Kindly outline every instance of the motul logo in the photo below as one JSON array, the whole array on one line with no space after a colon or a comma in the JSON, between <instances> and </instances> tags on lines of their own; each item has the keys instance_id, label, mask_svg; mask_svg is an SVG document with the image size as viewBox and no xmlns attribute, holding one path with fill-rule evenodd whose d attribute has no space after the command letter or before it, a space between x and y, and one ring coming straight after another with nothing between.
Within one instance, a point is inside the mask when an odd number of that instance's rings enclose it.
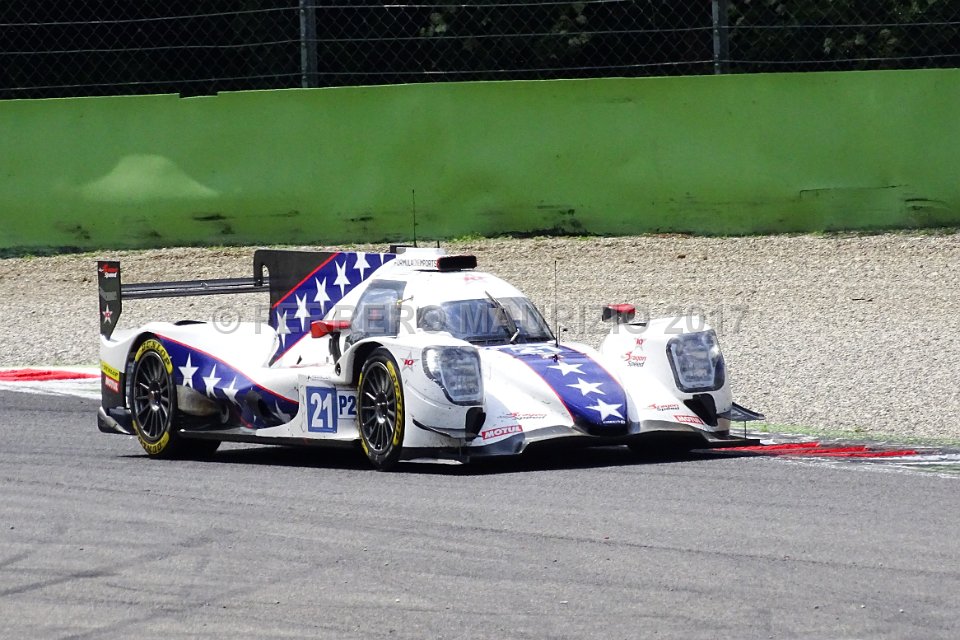
<instances>
[{"instance_id":1,"label":"motul logo","mask_svg":"<svg viewBox=\"0 0 960 640\"><path fill-rule=\"evenodd\" d=\"M674 418L677 422L694 425L704 425L704 421L695 416L685 415L679 414L681 415L674 415Z\"/></svg>"},{"instance_id":2,"label":"motul logo","mask_svg":"<svg viewBox=\"0 0 960 640\"><path fill-rule=\"evenodd\" d=\"M484 440L523 432L522 425L509 425L511 426L499 427L482 432L482 436Z\"/></svg>"},{"instance_id":3,"label":"motul logo","mask_svg":"<svg viewBox=\"0 0 960 640\"><path fill-rule=\"evenodd\" d=\"M106 376L103 376L103 386L115 393L120 393L120 386L118 381Z\"/></svg>"}]
</instances>

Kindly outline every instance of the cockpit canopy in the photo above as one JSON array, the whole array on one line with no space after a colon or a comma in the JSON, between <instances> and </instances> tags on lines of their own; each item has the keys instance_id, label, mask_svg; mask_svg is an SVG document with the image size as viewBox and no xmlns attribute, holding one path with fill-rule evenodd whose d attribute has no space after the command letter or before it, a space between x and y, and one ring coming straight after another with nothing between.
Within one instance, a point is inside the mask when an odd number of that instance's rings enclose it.
<instances>
[{"instance_id":1,"label":"cockpit canopy","mask_svg":"<svg viewBox=\"0 0 960 640\"><path fill-rule=\"evenodd\" d=\"M547 323L531 301L511 286L493 276L485 276L481 281L466 285L452 281L456 274L432 274L428 282L415 283L402 279L373 281L362 294L352 315L349 341L354 342L368 337L391 336L419 331L448 334L455 338L479 345L540 342L554 340L553 335Z\"/></svg>"}]
</instances>

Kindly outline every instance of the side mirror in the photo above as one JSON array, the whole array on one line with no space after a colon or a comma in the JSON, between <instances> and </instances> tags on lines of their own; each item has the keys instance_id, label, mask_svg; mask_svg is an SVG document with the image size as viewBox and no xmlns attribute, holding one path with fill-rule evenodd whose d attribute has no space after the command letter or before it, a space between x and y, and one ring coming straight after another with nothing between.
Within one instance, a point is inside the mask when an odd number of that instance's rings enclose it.
<instances>
[{"instance_id":1,"label":"side mirror","mask_svg":"<svg viewBox=\"0 0 960 640\"><path fill-rule=\"evenodd\" d=\"M613 321L619 324L630 322L634 318L636 309L634 305L630 304L607 304L602 311L601 320L605 322Z\"/></svg>"},{"instance_id":2,"label":"side mirror","mask_svg":"<svg viewBox=\"0 0 960 640\"><path fill-rule=\"evenodd\" d=\"M344 320L318 320L311 323L311 334L312 338L319 338L329 334L338 333L350 327L350 321Z\"/></svg>"}]
</instances>

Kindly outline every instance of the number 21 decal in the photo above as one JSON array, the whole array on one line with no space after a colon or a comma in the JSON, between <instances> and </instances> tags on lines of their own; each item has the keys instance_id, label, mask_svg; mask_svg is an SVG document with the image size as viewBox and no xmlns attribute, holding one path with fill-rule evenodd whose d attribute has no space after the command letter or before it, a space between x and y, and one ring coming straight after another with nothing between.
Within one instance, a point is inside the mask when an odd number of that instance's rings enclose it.
<instances>
[{"instance_id":1,"label":"number 21 decal","mask_svg":"<svg viewBox=\"0 0 960 640\"><path fill-rule=\"evenodd\" d=\"M338 428L338 418L356 419L356 397L351 394L338 394L336 389L331 387L306 387L306 396L309 409L308 420L308 431L323 433L336 433Z\"/></svg>"}]
</instances>

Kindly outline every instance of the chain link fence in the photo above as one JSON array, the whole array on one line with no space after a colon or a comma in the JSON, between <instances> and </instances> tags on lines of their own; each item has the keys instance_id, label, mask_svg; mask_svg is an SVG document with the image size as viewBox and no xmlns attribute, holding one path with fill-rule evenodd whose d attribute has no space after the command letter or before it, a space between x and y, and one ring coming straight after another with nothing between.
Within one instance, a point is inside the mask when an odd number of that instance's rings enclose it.
<instances>
[{"instance_id":1,"label":"chain link fence","mask_svg":"<svg viewBox=\"0 0 960 640\"><path fill-rule=\"evenodd\" d=\"M10 0L0 5L0 99L158 93L205 96L219 91L471 80L538 79L790 71L845 70L960 66L960 2L953 0L708 0L697 1L639 0L428 2L409 4L303 0L171 0L149 3L120 0Z\"/></svg>"}]
</instances>

